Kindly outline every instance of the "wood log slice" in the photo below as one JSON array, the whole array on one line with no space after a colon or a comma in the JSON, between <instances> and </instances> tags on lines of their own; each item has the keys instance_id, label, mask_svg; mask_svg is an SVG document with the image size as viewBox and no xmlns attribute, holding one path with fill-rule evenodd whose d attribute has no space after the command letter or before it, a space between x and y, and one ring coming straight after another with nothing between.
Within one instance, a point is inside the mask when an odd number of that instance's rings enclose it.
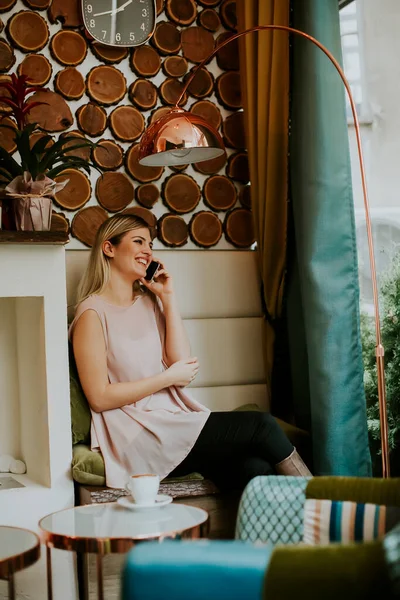
<instances>
[{"instance_id":1,"label":"wood log slice","mask_svg":"<svg viewBox=\"0 0 400 600\"><path fill-rule=\"evenodd\" d=\"M163 81L159 87L159 93L162 103L168 105L173 105L175 106L182 92L184 85L183 83L175 78L168 78ZM187 94L185 93L179 103L179 107L185 105L187 101Z\"/></svg>"},{"instance_id":2,"label":"wood log slice","mask_svg":"<svg viewBox=\"0 0 400 600\"><path fill-rule=\"evenodd\" d=\"M28 54L19 65L17 69L18 75L25 75L29 84L36 86L42 86L47 84L51 77L52 73L52 66L49 60L43 55L34 53L36 54Z\"/></svg>"},{"instance_id":3,"label":"wood log slice","mask_svg":"<svg viewBox=\"0 0 400 600\"><path fill-rule=\"evenodd\" d=\"M57 213L56 211L52 211L51 219L51 223L50 230L55 231L64 232L68 234L70 230L70 223L63 213Z\"/></svg>"},{"instance_id":4,"label":"wood log slice","mask_svg":"<svg viewBox=\"0 0 400 600\"><path fill-rule=\"evenodd\" d=\"M227 176L234 180L244 184L248 183L250 178L249 171L248 158L247 153L243 152L240 152L233 154L229 157L227 166L226 171Z\"/></svg>"},{"instance_id":5,"label":"wood log slice","mask_svg":"<svg viewBox=\"0 0 400 600\"><path fill-rule=\"evenodd\" d=\"M66 67L66 68L58 72L55 77L54 83L55 91L59 93L68 100L77 100L81 98L85 91L85 81L80 71L73 67Z\"/></svg>"},{"instance_id":6,"label":"wood log slice","mask_svg":"<svg viewBox=\"0 0 400 600\"><path fill-rule=\"evenodd\" d=\"M197 14L197 8L196 3L192 0L166 0L165 11L169 19L175 23L181 26L188 26L195 21Z\"/></svg>"},{"instance_id":7,"label":"wood log slice","mask_svg":"<svg viewBox=\"0 0 400 600\"><path fill-rule=\"evenodd\" d=\"M35 10L46 10L50 5L52 0L23 0L24 4L29 8Z\"/></svg>"},{"instance_id":8,"label":"wood log slice","mask_svg":"<svg viewBox=\"0 0 400 600\"><path fill-rule=\"evenodd\" d=\"M237 23L236 4L236 0L223 0L223 1L220 7L219 12L222 23L226 29L229 29L233 31L237 31Z\"/></svg>"},{"instance_id":9,"label":"wood log slice","mask_svg":"<svg viewBox=\"0 0 400 600\"><path fill-rule=\"evenodd\" d=\"M92 137L97 137L103 134L107 125L107 114L104 108L93 103L89 103L79 107L76 113L77 122L81 131Z\"/></svg>"},{"instance_id":10,"label":"wood log slice","mask_svg":"<svg viewBox=\"0 0 400 600\"><path fill-rule=\"evenodd\" d=\"M236 208L229 212L226 216L224 223L224 230L226 239L234 246L240 248L246 248L251 246L255 241L254 225L252 212L244 208Z\"/></svg>"},{"instance_id":11,"label":"wood log slice","mask_svg":"<svg viewBox=\"0 0 400 600\"><path fill-rule=\"evenodd\" d=\"M110 65L101 65L91 69L87 76L86 83L87 93L91 99L103 105L109 106L119 103L125 95L127 90L126 85L126 80L121 71Z\"/></svg>"},{"instance_id":12,"label":"wood log slice","mask_svg":"<svg viewBox=\"0 0 400 600\"><path fill-rule=\"evenodd\" d=\"M207 8L210 7L215 7L219 5L221 1L222 0L197 0L199 4Z\"/></svg>"},{"instance_id":13,"label":"wood log slice","mask_svg":"<svg viewBox=\"0 0 400 600\"><path fill-rule=\"evenodd\" d=\"M75 130L61 135L60 137L64 137L71 138L71 142L69 142L63 147L66 148L73 147L79 145L83 141L87 139L84 134L79 131ZM88 161L90 160L91 150L90 146L84 147L70 150L66 152L66 156L71 156L81 158L84 160Z\"/></svg>"},{"instance_id":14,"label":"wood log slice","mask_svg":"<svg viewBox=\"0 0 400 600\"><path fill-rule=\"evenodd\" d=\"M216 174L226 165L227 157L225 152L224 154L216 158L210 160L204 161L198 163L194 163L193 166L194 170L200 173L207 175Z\"/></svg>"},{"instance_id":15,"label":"wood log slice","mask_svg":"<svg viewBox=\"0 0 400 600\"><path fill-rule=\"evenodd\" d=\"M161 67L161 60L159 55L155 49L148 45L143 45L135 48L131 55L130 62L131 69L139 76L144 77L154 77L159 71Z\"/></svg>"},{"instance_id":16,"label":"wood log slice","mask_svg":"<svg viewBox=\"0 0 400 600\"><path fill-rule=\"evenodd\" d=\"M14 64L16 60L12 47L4 40L0 40L0 72L5 72L9 71Z\"/></svg>"},{"instance_id":17,"label":"wood log slice","mask_svg":"<svg viewBox=\"0 0 400 600\"><path fill-rule=\"evenodd\" d=\"M31 134L29 140L31 150L32 149L37 141L38 141L49 134L46 133L41 131L36 131ZM46 149L50 147L54 144L54 140L49 140L46 145Z\"/></svg>"},{"instance_id":18,"label":"wood log slice","mask_svg":"<svg viewBox=\"0 0 400 600\"><path fill-rule=\"evenodd\" d=\"M80 0L53 0L47 14L50 22L55 23L58 21L62 23L63 27L80 27L83 23L82 21L81 4Z\"/></svg>"},{"instance_id":19,"label":"wood log slice","mask_svg":"<svg viewBox=\"0 0 400 600\"><path fill-rule=\"evenodd\" d=\"M218 216L214 213L210 211L201 211L194 214L189 223L189 232L191 240L199 247L208 248L216 245L221 238L223 230L222 224Z\"/></svg>"},{"instance_id":20,"label":"wood log slice","mask_svg":"<svg viewBox=\"0 0 400 600\"><path fill-rule=\"evenodd\" d=\"M140 185L136 188L135 197L137 202L145 208L150 209L158 202L160 195L159 189L156 184L150 183Z\"/></svg>"},{"instance_id":21,"label":"wood log slice","mask_svg":"<svg viewBox=\"0 0 400 600\"><path fill-rule=\"evenodd\" d=\"M149 210L143 207L139 206L133 206L125 209L119 214L128 215L133 215L136 217L142 218L148 225L150 222L150 230L153 229L154 237L156 232L157 223L157 219L155 215Z\"/></svg>"},{"instance_id":22,"label":"wood log slice","mask_svg":"<svg viewBox=\"0 0 400 600\"><path fill-rule=\"evenodd\" d=\"M16 150L17 146L15 141L15 137L16 127L15 121L8 117L3 117L0 122L0 147L4 148L10 155ZM14 131L7 128L12 127ZM2 125L7 126L2 128Z\"/></svg>"},{"instance_id":23,"label":"wood log slice","mask_svg":"<svg viewBox=\"0 0 400 600\"><path fill-rule=\"evenodd\" d=\"M62 65L71 66L76 66L83 62L87 54L87 43L84 37L78 32L71 30L60 30L51 38L50 45L50 50L51 54L56 61Z\"/></svg>"},{"instance_id":24,"label":"wood log slice","mask_svg":"<svg viewBox=\"0 0 400 600\"><path fill-rule=\"evenodd\" d=\"M218 51L216 55L216 60L218 65L221 70L228 71L238 71L240 67L239 60L239 49L238 40L233 40L225 46ZM229 32L222 32L218 37L216 41L217 47L227 40L231 38L233 34Z\"/></svg>"},{"instance_id":25,"label":"wood log slice","mask_svg":"<svg viewBox=\"0 0 400 600\"><path fill-rule=\"evenodd\" d=\"M213 51L215 42L212 33L203 28L196 26L181 30L181 36L182 52L184 57L188 60L194 63L200 63Z\"/></svg>"},{"instance_id":26,"label":"wood log slice","mask_svg":"<svg viewBox=\"0 0 400 600\"><path fill-rule=\"evenodd\" d=\"M110 46L103 44L99 42L93 42L90 47L94 55L101 61L108 64L115 64L119 63L127 57L129 52L128 48L124 47Z\"/></svg>"},{"instance_id":27,"label":"wood log slice","mask_svg":"<svg viewBox=\"0 0 400 600\"><path fill-rule=\"evenodd\" d=\"M206 100L201 100L194 103L190 108L190 112L199 116L216 129L219 129L222 119L221 113L217 105L210 101Z\"/></svg>"},{"instance_id":28,"label":"wood log slice","mask_svg":"<svg viewBox=\"0 0 400 600\"><path fill-rule=\"evenodd\" d=\"M54 199L58 205L67 210L76 210L84 206L89 200L91 196L91 185L89 179L83 172L76 169L68 169L54 179L58 182L68 181L68 182L64 189L55 194Z\"/></svg>"},{"instance_id":29,"label":"wood log slice","mask_svg":"<svg viewBox=\"0 0 400 600\"><path fill-rule=\"evenodd\" d=\"M177 54L181 47L181 33L177 27L171 22L162 21L157 24L153 37L151 39L151 43L158 51L161 55Z\"/></svg>"},{"instance_id":30,"label":"wood log slice","mask_svg":"<svg viewBox=\"0 0 400 600\"><path fill-rule=\"evenodd\" d=\"M251 209L252 205L251 200L251 185L245 185L240 191L239 196L239 200L241 204L244 208Z\"/></svg>"},{"instance_id":31,"label":"wood log slice","mask_svg":"<svg viewBox=\"0 0 400 600\"><path fill-rule=\"evenodd\" d=\"M157 87L149 80L141 78L137 78L129 87L128 96L131 101L139 110L146 111L155 107L158 99Z\"/></svg>"},{"instance_id":32,"label":"wood log slice","mask_svg":"<svg viewBox=\"0 0 400 600\"><path fill-rule=\"evenodd\" d=\"M149 125L153 123L167 114L171 112L171 107L167 106L162 106L152 111L149 117L148 122Z\"/></svg>"},{"instance_id":33,"label":"wood log slice","mask_svg":"<svg viewBox=\"0 0 400 600\"><path fill-rule=\"evenodd\" d=\"M8 12L10 10L14 7L17 1L18 0L0 0L0 13Z\"/></svg>"},{"instance_id":34,"label":"wood log slice","mask_svg":"<svg viewBox=\"0 0 400 600\"><path fill-rule=\"evenodd\" d=\"M164 9L164 0L156 0L156 13L158 17L163 11Z\"/></svg>"},{"instance_id":35,"label":"wood log slice","mask_svg":"<svg viewBox=\"0 0 400 600\"><path fill-rule=\"evenodd\" d=\"M98 142L98 146L92 150L92 160L98 167L105 171L118 169L123 163L123 159L124 155L123 150L114 140L104 139Z\"/></svg>"},{"instance_id":36,"label":"wood log slice","mask_svg":"<svg viewBox=\"0 0 400 600\"><path fill-rule=\"evenodd\" d=\"M233 182L225 176L221 175L215 175L208 178L205 182L203 188L203 193L204 203L210 208L215 211L226 211L230 209L235 205L237 198L236 188Z\"/></svg>"},{"instance_id":37,"label":"wood log slice","mask_svg":"<svg viewBox=\"0 0 400 600\"><path fill-rule=\"evenodd\" d=\"M188 226L182 217L177 215L166 213L158 220L158 238L165 246L174 248L183 246L187 243L189 235Z\"/></svg>"},{"instance_id":38,"label":"wood log slice","mask_svg":"<svg viewBox=\"0 0 400 600\"><path fill-rule=\"evenodd\" d=\"M119 106L113 110L109 117L109 126L114 136L121 141L136 141L141 135L145 128L145 123L143 115L133 106Z\"/></svg>"},{"instance_id":39,"label":"wood log slice","mask_svg":"<svg viewBox=\"0 0 400 600\"><path fill-rule=\"evenodd\" d=\"M221 25L221 21L219 16L217 12L211 8L205 8L198 14L197 21L198 25L211 32L215 32L219 29Z\"/></svg>"},{"instance_id":40,"label":"wood log slice","mask_svg":"<svg viewBox=\"0 0 400 600\"><path fill-rule=\"evenodd\" d=\"M71 226L71 232L73 236L87 246L92 247L96 237L97 232L102 223L108 219L108 214L104 209L99 206L90 206L79 211L73 218Z\"/></svg>"},{"instance_id":41,"label":"wood log slice","mask_svg":"<svg viewBox=\"0 0 400 600\"><path fill-rule=\"evenodd\" d=\"M241 86L240 74L235 71L227 71L218 77L216 81L215 93L222 105L226 108L232 110L238 109L242 107Z\"/></svg>"},{"instance_id":42,"label":"wood log slice","mask_svg":"<svg viewBox=\"0 0 400 600\"><path fill-rule=\"evenodd\" d=\"M40 51L47 44L49 37L49 31L46 22L40 14L32 11L25 10L14 14L9 18L7 25L6 32L13 45L22 51L27 53Z\"/></svg>"},{"instance_id":43,"label":"wood log slice","mask_svg":"<svg viewBox=\"0 0 400 600\"><path fill-rule=\"evenodd\" d=\"M62 96L49 90L44 89L37 92L30 97L30 101L35 102L42 102L42 105L34 107L27 116L27 123L36 123L42 129L49 132L59 132L68 129L73 123L73 117L70 108Z\"/></svg>"},{"instance_id":44,"label":"wood log slice","mask_svg":"<svg viewBox=\"0 0 400 600\"><path fill-rule=\"evenodd\" d=\"M183 165L169 165L169 169L177 173L185 171L189 165L187 164Z\"/></svg>"},{"instance_id":45,"label":"wood log slice","mask_svg":"<svg viewBox=\"0 0 400 600\"><path fill-rule=\"evenodd\" d=\"M11 98L10 92L5 88L1 87L1 82L10 83L12 82L11 76L6 74L0 74L0 95L9 98ZM0 103L0 114L3 115L12 112L12 108L6 104L1 102Z\"/></svg>"},{"instance_id":46,"label":"wood log slice","mask_svg":"<svg viewBox=\"0 0 400 600\"><path fill-rule=\"evenodd\" d=\"M162 69L165 75L169 77L183 77L187 73L188 67L188 62L184 57L180 56L169 56L164 59L162 65Z\"/></svg>"},{"instance_id":47,"label":"wood log slice","mask_svg":"<svg viewBox=\"0 0 400 600\"><path fill-rule=\"evenodd\" d=\"M242 149L246 148L246 143L244 119L244 111L237 111L226 118L223 123L222 129L224 141L226 146L231 148L238 149Z\"/></svg>"},{"instance_id":48,"label":"wood log slice","mask_svg":"<svg viewBox=\"0 0 400 600\"><path fill-rule=\"evenodd\" d=\"M101 206L110 212L117 212L126 208L134 199L134 187L128 176L121 172L116 171L112 172L107 172L98 178L96 184L96 196L98 201Z\"/></svg>"},{"instance_id":49,"label":"wood log slice","mask_svg":"<svg viewBox=\"0 0 400 600\"><path fill-rule=\"evenodd\" d=\"M214 89L214 77L204 66L200 69L197 68L195 77L190 84L188 88L188 93L193 97L197 99L201 99L207 97L211 95ZM188 78L192 73L192 70L185 76L184 81L186 82Z\"/></svg>"},{"instance_id":50,"label":"wood log slice","mask_svg":"<svg viewBox=\"0 0 400 600\"><path fill-rule=\"evenodd\" d=\"M191 212L194 210L200 201L201 195L200 187L192 177L186 174L174 174L165 179L162 185L162 198L165 204L170 210L179 214L183 214Z\"/></svg>"},{"instance_id":51,"label":"wood log slice","mask_svg":"<svg viewBox=\"0 0 400 600\"><path fill-rule=\"evenodd\" d=\"M164 167L150 167L142 165L138 162L139 148L139 144L135 144L129 148L125 155L125 166L126 170L131 177L141 183L148 183L160 179L164 171Z\"/></svg>"}]
</instances>

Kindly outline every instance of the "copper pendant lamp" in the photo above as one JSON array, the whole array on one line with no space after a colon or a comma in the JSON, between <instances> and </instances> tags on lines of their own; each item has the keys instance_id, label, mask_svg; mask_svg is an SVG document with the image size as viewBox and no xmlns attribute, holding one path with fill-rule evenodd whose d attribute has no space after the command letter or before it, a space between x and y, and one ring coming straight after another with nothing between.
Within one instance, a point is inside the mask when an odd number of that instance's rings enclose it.
<instances>
[{"instance_id":1,"label":"copper pendant lamp","mask_svg":"<svg viewBox=\"0 0 400 600\"><path fill-rule=\"evenodd\" d=\"M181 100L197 73L207 63L226 45L239 38L258 31L280 30L306 39L318 47L330 60L336 69L346 89L351 107L356 136L363 195L373 292L377 367L382 457L382 473L385 478L390 477L387 409L384 364L384 350L381 337L377 281L368 195L360 129L356 107L349 84L342 68L331 52L316 39L302 31L284 25L267 25L253 27L235 34L221 44L196 68L188 79L176 104L167 115L163 116L149 127L142 136L139 154L139 163L149 166L170 166L188 164L213 159L224 153L224 145L221 137L217 131L203 119L178 107Z\"/></svg>"}]
</instances>

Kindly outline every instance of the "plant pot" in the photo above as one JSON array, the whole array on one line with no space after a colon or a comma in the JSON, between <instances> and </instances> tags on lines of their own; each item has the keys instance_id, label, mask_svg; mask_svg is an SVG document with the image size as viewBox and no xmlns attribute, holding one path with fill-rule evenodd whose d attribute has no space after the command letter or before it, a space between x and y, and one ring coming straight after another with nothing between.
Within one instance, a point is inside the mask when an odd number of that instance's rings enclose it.
<instances>
[{"instance_id":1,"label":"plant pot","mask_svg":"<svg viewBox=\"0 0 400 600\"><path fill-rule=\"evenodd\" d=\"M16 230L23 231L46 231L50 230L52 209L52 202L51 198L44 196L40 197L36 196L31 197L27 196L23 198L11 198L11 211L14 221Z\"/></svg>"}]
</instances>

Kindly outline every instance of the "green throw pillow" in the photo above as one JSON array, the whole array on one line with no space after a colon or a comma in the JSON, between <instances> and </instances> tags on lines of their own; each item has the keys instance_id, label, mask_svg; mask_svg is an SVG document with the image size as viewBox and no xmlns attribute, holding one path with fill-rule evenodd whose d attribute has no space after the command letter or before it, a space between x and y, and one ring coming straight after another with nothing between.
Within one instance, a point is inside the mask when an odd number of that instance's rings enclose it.
<instances>
[{"instance_id":1,"label":"green throw pillow","mask_svg":"<svg viewBox=\"0 0 400 600\"><path fill-rule=\"evenodd\" d=\"M69 353L70 394L71 419L72 439L73 446L74 445L79 443L90 444L91 412L82 388L80 384L77 370L73 353L72 348L70 345Z\"/></svg>"}]
</instances>

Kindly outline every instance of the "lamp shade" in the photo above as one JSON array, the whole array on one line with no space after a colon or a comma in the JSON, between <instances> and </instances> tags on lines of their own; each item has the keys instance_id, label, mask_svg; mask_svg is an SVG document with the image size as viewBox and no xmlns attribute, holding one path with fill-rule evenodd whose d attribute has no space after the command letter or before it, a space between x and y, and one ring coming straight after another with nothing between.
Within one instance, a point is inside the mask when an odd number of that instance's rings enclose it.
<instances>
[{"instance_id":1,"label":"lamp shade","mask_svg":"<svg viewBox=\"0 0 400 600\"><path fill-rule=\"evenodd\" d=\"M169 113L159 119L149 127L142 137L139 152L139 163L148 166L172 166L200 162L212 159L221 155L226 151L221 137L217 131L201 117L178 108L173 108Z\"/></svg>"}]
</instances>

